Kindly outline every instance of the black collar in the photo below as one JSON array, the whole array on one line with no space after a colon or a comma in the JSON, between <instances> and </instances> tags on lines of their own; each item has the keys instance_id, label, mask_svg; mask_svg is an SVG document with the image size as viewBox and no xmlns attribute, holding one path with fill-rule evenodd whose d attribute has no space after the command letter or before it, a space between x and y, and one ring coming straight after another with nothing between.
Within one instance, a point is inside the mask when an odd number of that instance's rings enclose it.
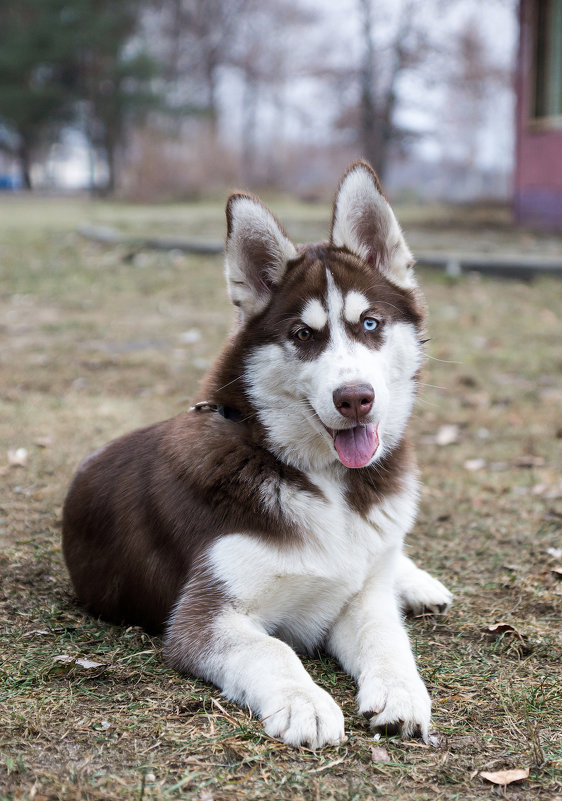
<instances>
[{"instance_id":1,"label":"black collar","mask_svg":"<svg viewBox=\"0 0 562 801\"><path fill-rule=\"evenodd\" d=\"M232 407L219 404L209 403L211 402L203 401L197 403L189 409L190 411L203 412L215 412L219 414L224 418L233 422L242 422L242 415L240 411Z\"/></svg>"}]
</instances>

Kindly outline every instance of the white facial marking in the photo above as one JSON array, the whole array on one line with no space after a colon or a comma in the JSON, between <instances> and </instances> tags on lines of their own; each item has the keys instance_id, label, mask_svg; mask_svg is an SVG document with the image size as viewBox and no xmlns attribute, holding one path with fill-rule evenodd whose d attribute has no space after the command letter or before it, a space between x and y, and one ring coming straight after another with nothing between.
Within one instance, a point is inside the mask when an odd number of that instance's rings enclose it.
<instances>
[{"instance_id":1,"label":"white facial marking","mask_svg":"<svg viewBox=\"0 0 562 801\"><path fill-rule=\"evenodd\" d=\"M301 315L302 322L307 326L315 330L319 331L324 328L328 321L328 316L319 299L313 298L314 299L309 299L305 305Z\"/></svg>"},{"instance_id":2,"label":"white facial marking","mask_svg":"<svg viewBox=\"0 0 562 801\"><path fill-rule=\"evenodd\" d=\"M363 313L368 310L370 304L365 296L360 292L353 290L346 295L344 307L344 318L350 323L354 324L358 323Z\"/></svg>"},{"instance_id":3,"label":"white facial marking","mask_svg":"<svg viewBox=\"0 0 562 801\"><path fill-rule=\"evenodd\" d=\"M343 308L343 297L341 292L336 285L332 273L328 270L326 271L327 281L327 292L326 299L332 337L333 337L337 328L341 326L341 316Z\"/></svg>"}]
</instances>

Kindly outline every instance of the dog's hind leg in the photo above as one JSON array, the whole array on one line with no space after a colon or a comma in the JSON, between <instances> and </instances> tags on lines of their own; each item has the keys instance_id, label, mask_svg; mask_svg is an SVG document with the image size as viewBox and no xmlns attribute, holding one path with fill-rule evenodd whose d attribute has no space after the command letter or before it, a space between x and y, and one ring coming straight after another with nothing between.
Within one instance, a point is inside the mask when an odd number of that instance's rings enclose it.
<instances>
[{"instance_id":1,"label":"dog's hind leg","mask_svg":"<svg viewBox=\"0 0 562 801\"><path fill-rule=\"evenodd\" d=\"M402 553L399 558L397 566L397 586L400 602L404 609L414 614L421 614L426 611L435 614L442 614L451 606L453 599L451 592L438 580L425 571L417 567L411 559Z\"/></svg>"},{"instance_id":2,"label":"dog's hind leg","mask_svg":"<svg viewBox=\"0 0 562 801\"><path fill-rule=\"evenodd\" d=\"M165 651L168 662L181 671L194 674L217 685L226 697L243 705L247 705L261 717L265 731L270 735L292 745L305 745L314 749L330 744L339 744L344 738L344 720L341 710L328 693L315 684L296 654L286 643L269 635L256 620L238 611L229 602L217 613L194 616L190 608L198 599L189 598L189 587L178 604L166 636Z\"/></svg>"}]
</instances>

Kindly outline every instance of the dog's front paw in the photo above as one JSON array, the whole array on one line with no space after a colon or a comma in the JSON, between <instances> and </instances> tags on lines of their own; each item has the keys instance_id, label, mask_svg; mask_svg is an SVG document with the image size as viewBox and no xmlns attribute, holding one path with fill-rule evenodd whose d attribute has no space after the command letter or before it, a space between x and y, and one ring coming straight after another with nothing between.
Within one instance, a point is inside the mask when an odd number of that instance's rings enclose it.
<instances>
[{"instance_id":1,"label":"dog's front paw","mask_svg":"<svg viewBox=\"0 0 562 801\"><path fill-rule=\"evenodd\" d=\"M425 685L417 673L410 675L401 675L397 672L394 676L383 678L373 677L362 682L358 696L359 712L368 719L371 729L384 735L391 736L398 734L404 737L420 737L427 743L429 736L429 729L431 714L431 701Z\"/></svg>"},{"instance_id":2,"label":"dog's front paw","mask_svg":"<svg viewBox=\"0 0 562 801\"><path fill-rule=\"evenodd\" d=\"M400 582L399 591L401 606L415 615L427 612L434 614L443 614L452 605L453 597L452 593L438 580L425 571L417 568L415 573L410 574L405 581Z\"/></svg>"},{"instance_id":3,"label":"dog's front paw","mask_svg":"<svg viewBox=\"0 0 562 801\"><path fill-rule=\"evenodd\" d=\"M275 694L268 703L262 718L262 723L266 732L271 736L281 740L287 744L296 746L303 745L316 749L328 744L336 745L344 741L344 720L342 712L327 692L312 683L311 687L293 688Z\"/></svg>"}]
</instances>

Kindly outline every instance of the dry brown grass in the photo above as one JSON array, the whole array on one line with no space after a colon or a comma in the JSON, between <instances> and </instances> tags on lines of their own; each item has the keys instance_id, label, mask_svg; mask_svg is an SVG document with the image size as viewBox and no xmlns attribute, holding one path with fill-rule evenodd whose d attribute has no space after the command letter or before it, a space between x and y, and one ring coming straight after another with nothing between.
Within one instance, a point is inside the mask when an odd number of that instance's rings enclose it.
<instances>
[{"instance_id":1,"label":"dry brown grass","mask_svg":"<svg viewBox=\"0 0 562 801\"><path fill-rule=\"evenodd\" d=\"M414 422L425 489L418 522L410 538L410 552L455 591L456 605L443 619L419 618L409 624L420 667L432 695L438 748L394 739L382 742L392 761L373 763L369 730L355 712L353 682L322 654L306 663L315 678L332 692L345 711L348 740L343 746L314 752L289 748L265 737L258 721L220 697L214 687L180 676L161 663L159 642L137 629L120 629L84 617L74 605L60 553L60 514L65 487L82 455L127 429L174 414L189 403L195 384L225 336L231 317L222 283L220 260L106 249L79 240L70 230L86 215L101 222L115 218L123 228L164 230L167 210L172 234L184 214L188 231L216 236L223 225L218 206L146 208L60 204L45 200L31 205L2 203L0 210L0 389L0 470L3 490L0 502L0 627L0 799L296 799L477 799L504 794L478 776L482 770L529 766L530 778L505 790L507 799L562 799L560 595L559 558L547 552L561 547L560 458L561 367L560 283L550 279L527 285L467 277L454 284L434 273L421 276L430 306L431 357ZM297 237L317 229L326 212L305 208ZM440 245L440 229L412 223L414 240ZM469 236L503 247L506 227L497 234L481 227ZM437 445L435 436L444 424L456 425L453 444ZM55 660L62 654L101 663L91 670ZM516 628L495 638L484 630L499 620ZM9 466L8 450L27 449L24 466ZM560 248L560 240L533 238L532 248ZM283 205L279 214L297 220L303 210ZM454 220L445 235L455 238ZM456 236L469 237L464 224Z\"/></svg>"}]
</instances>

